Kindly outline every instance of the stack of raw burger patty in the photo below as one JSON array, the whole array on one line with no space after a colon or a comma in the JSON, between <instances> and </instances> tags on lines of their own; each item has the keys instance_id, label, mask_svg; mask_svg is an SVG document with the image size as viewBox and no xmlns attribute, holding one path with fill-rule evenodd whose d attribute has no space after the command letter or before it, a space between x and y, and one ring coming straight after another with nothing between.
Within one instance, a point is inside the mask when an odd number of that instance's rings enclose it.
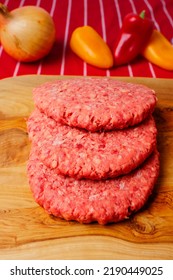
<instances>
[{"instance_id":1,"label":"stack of raw burger patty","mask_svg":"<svg viewBox=\"0 0 173 280\"><path fill-rule=\"evenodd\" d=\"M145 86L123 82L109 78L83 78L64 79L46 83L34 89L33 93L35 108L27 122L29 137L32 142L30 155L27 167L28 178L35 201L40 205L50 214L68 220L75 220L82 223L88 223L96 221L101 224L119 221L129 217L133 213L140 209L146 202L153 189L159 174L159 156L156 145L157 129L152 115L157 101L155 92Z\"/></svg>"}]
</instances>

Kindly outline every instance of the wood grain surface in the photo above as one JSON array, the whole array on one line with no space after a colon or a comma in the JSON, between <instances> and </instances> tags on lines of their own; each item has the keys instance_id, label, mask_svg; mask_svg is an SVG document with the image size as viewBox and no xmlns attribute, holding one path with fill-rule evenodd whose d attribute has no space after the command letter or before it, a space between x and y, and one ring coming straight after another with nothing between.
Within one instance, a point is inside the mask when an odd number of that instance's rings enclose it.
<instances>
[{"instance_id":1,"label":"wood grain surface","mask_svg":"<svg viewBox=\"0 0 173 280\"><path fill-rule=\"evenodd\" d=\"M53 80L65 77L49 76L38 76L31 75L5 79L0 81L0 259L104 259L173 259L173 80L138 78L118 78L127 81L145 84L156 90L158 101L154 114L158 129L158 147L160 154L161 167L160 175L153 194L144 208L134 215L129 219L119 223L102 226L95 223L88 225L83 225L76 222L69 222L50 216L40 207L35 203L31 194L27 180L26 173L26 164L30 148L28 137L26 130L26 119L34 108L32 97L32 88L46 81Z\"/></svg>"}]
</instances>

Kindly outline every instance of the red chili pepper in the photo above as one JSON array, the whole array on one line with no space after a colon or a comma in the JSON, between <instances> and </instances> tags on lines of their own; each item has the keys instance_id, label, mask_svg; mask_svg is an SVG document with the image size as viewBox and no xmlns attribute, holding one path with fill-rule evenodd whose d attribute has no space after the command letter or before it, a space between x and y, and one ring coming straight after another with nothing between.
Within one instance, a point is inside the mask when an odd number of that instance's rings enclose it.
<instances>
[{"instance_id":1,"label":"red chili pepper","mask_svg":"<svg viewBox=\"0 0 173 280\"><path fill-rule=\"evenodd\" d=\"M134 14L130 14L126 15L123 21L123 24L121 28L120 33L115 44L114 49L114 53L115 65L120 65L125 64L131 61L139 55L144 47L145 47L152 33L154 26L153 22L149 19L145 18L145 11L142 11L140 15Z\"/></svg>"}]
</instances>

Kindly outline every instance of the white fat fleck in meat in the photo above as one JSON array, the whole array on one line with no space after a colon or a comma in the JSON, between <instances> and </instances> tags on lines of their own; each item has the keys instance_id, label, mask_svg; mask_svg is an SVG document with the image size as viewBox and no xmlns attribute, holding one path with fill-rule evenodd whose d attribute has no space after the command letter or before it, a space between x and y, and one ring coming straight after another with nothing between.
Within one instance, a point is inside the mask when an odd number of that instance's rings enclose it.
<instances>
[{"instance_id":1,"label":"white fat fleck in meat","mask_svg":"<svg viewBox=\"0 0 173 280\"><path fill-rule=\"evenodd\" d=\"M51 163L51 168L53 168L53 169L57 167L58 164L56 160L53 160Z\"/></svg>"},{"instance_id":2,"label":"white fat fleck in meat","mask_svg":"<svg viewBox=\"0 0 173 280\"><path fill-rule=\"evenodd\" d=\"M54 146L60 145L64 143L65 139L64 141L63 135L61 138L61 135L58 135L54 140L52 144Z\"/></svg>"},{"instance_id":3,"label":"white fat fleck in meat","mask_svg":"<svg viewBox=\"0 0 173 280\"><path fill-rule=\"evenodd\" d=\"M93 201L98 199L99 198L99 194L100 193L89 196L89 201Z\"/></svg>"},{"instance_id":4,"label":"white fat fleck in meat","mask_svg":"<svg viewBox=\"0 0 173 280\"><path fill-rule=\"evenodd\" d=\"M125 183L124 182L120 182L119 187L120 190L123 190L125 186Z\"/></svg>"}]
</instances>

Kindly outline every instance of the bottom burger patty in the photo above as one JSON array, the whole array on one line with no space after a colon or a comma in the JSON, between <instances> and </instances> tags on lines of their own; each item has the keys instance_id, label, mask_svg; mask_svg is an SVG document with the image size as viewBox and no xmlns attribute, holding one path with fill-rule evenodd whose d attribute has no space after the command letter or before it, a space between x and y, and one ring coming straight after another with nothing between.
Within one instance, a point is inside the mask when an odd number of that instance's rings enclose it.
<instances>
[{"instance_id":1,"label":"bottom burger patty","mask_svg":"<svg viewBox=\"0 0 173 280\"><path fill-rule=\"evenodd\" d=\"M142 165L132 172L126 175L111 179L96 181L85 179L76 180L76 179L57 174L54 170L52 170L39 161L37 145L33 145L31 151L27 167L28 178L35 201L39 204L50 214L68 220L75 220L82 223L90 223L96 221L100 224L107 224L107 223L120 221L130 216L134 212L140 209L144 205L151 193L158 177L159 171L159 154L156 150L152 154Z\"/></svg>"}]
</instances>

